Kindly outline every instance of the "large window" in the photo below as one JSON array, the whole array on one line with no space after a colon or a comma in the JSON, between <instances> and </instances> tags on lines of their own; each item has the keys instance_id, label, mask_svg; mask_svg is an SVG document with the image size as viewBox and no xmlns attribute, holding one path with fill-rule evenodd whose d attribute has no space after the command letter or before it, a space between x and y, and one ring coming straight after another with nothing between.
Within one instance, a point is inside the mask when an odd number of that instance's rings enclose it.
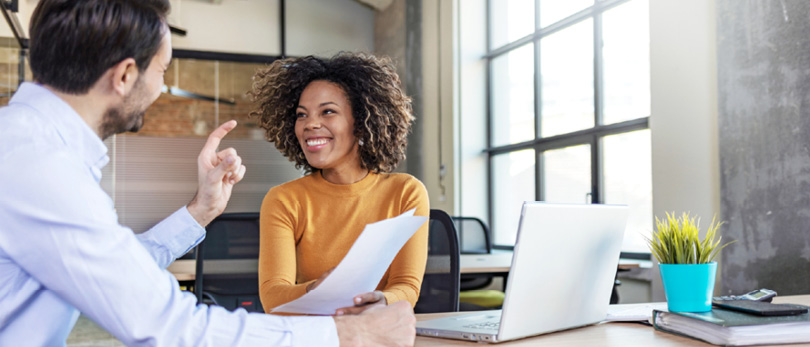
<instances>
[{"instance_id":1,"label":"large window","mask_svg":"<svg viewBox=\"0 0 810 347\"><path fill-rule=\"evenodd\" d=\"M521 202L529 200L568 203L593 203L626 204L632 208L623 246L625 252L648 252L641 236L652 228L652 202L649 118L650 114L648 0L489 0L488 51L485 58L488 62L489 128L488 148L490 171L490 219L496 246L507 247L514 245Z\"/></svg>"}]
</instances>

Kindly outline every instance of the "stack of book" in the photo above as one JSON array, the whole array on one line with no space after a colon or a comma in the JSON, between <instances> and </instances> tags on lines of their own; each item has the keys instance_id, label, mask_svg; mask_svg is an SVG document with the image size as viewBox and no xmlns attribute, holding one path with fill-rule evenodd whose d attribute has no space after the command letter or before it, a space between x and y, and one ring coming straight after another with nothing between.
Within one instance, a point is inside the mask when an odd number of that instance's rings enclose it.
<instances>
[{"instance_id":1,"label":"stack of book","mask_svg":"<svg viewBox=\"0 0 810 347\"><path fill-rule=\"evenodd\" d=\"M654 311L652 321L656 329L701 340L715 345L738 346L769 344L810 343L810 313L785 316L759 316L715 307L709 312L699 313Z\"/></svg>"}]
</instances>

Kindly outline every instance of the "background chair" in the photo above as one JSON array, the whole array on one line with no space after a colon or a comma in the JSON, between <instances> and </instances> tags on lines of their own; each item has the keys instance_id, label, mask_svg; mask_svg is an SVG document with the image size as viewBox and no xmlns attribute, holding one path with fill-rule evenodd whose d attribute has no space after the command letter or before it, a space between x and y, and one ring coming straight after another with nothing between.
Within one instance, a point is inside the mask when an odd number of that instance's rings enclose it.
<instances>
[{"instance_id":1,"label":"background chair","mask_svg":"<svg viewBox=\"0 0 810 347\"><path fill-rule=\"evenodd\" d=\"M491 253L492 247L490 236L490 231L484 222L477 218L473 217L467 217L453 216L452 219L459 237L460 250L462 254L486 254Z\"/></svg>"},{"instance_id":2,"label":"background chair","mask_svg":"<svg viewBox=\"0 0 810 347\"><path fill-rule=\"evenodd\" d=\"M198 302L212 303L232 310L241 307L250 312L263 312L258 293L258 283L259 227L259 213L227 213L218 217L206 227L207 234L205 240L196 247L196 273L194 289Z\"/></svg>"},{"instance_id":3,"label":"background chair","mask_svg":"<svg viewBox=\"0 0 810 347\"><path fill-rule=\"evenodd\" d=\"M491 290L479 290L491 286L494 275L480 274L463 274L460 279L460 310L465 311L496 309L502 306L504 295L503 291ZM457 216L452 218L459 236L461 254L492 254L491 234L489 229L483 221L474 217L463 217Z\"/></svg>"},{"instance_id":4,"label":"background chair","mask_svg":"<svg viewBox=\"0 0 810 347\"><path fill-rule=\"evenodd\" d=\"M442 210L430 209L428 252L428 258L419 298L414 308L415 313L457 312L459 307L459 280L460 276L459 263L459 250L457 234L450 216Z\"/></svg>"},{"instance_id":5,"label":"background chair","mask_svg":"<svg viewBox=\"0 0 810 347\"><path fill-rule=\"evenodd\" d=\"M473 217L463 217L453 216L452 219L458 234L461 254L489 254L493 251L490 237L490 231L484 222L477 218ZM491 284L493 276L489 275L462 275L460 281L460 289L461 291L485 288Z\"/></svg>"}]
</instances>

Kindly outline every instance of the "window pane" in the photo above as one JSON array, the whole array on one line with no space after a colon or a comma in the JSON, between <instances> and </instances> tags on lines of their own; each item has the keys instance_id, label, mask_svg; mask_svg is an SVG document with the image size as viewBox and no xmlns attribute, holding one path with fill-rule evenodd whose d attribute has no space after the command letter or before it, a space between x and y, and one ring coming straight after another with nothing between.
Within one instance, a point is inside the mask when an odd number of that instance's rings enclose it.
<instances>
[{"instance_id":1,"label":"window pane","mask_svg":"<svg viewBox=\"0 0 810 347\"><path fill-rule=\"evenodd\" d=\"M540 41L541 59L541 90L542 98L541 135L545 137L566 133L594 126L594 112L593 101L594 97L593 74L593 21L589 19L552 35Z\"/></svg>"},{"instance_id":2,"label":"window pane","mask_svg":"<svg viewBox=\"0 0 810 347\"><path fill-rule=\"evenodd\" d=\"M492 60L492 83L491 96L492 118L491 122L492 136L492 147L534 139L534 110L533 83L534 69L532 45L529 44Z\"/></svg>"},{"instance_id":3,"label":"window pane","mask_svg":"<svg viewBox=\"0 0 810 347\"><path fill-rule=\"evenodd\" d=\"M594 4L594 0L540 0L539 12L540 16L540 26L545 27L576 13Z\"/></svg>"},{"instance_id":4,"label":"window pane","mask_svg":"<svg viewBox=\"0 0 810 347\"><path fill-rule=\"evenodd\" d=\"M544 201L559 203L591 203L591 164L590 145L579 145L555 150L546 151L542 154L543 160L543 188L542 192Z\"/></svg>"},{"instance_id":5,"label":"window pane","mask_svg":"<svg viewBox=\"0 0 810 347\"><path fill-rule=\"evenodd\" d=\"M535 200L535 160L534 150L524 150L503 154L492 157L492 173L493 195L492 202L493 222L491 226L494 237L493 243L500 245L514 245L522 203Z\"/></svg>"},{"instance_id":6,"label":"window pane","mask_svg":"<svg viewBox=\"0 0 810 347\"><path fill-rule=\"evenodd\" d=\"M603 27L604 87L604 109L603 124L609 124L649 116L650 111L649 18L647 0L634 0L605 12L603 19Z\"/></svg>"},{"instance_id":7,"label":"window pane","mask_svg":"<svg viewBox=\"0 0 810 347\"><path fill-rule=\"evenodd\" d=\"M648 235L652 229L653 214L652 210L651 155L650 130L642 130L611 136L603 138L604 178L605 204L626 204L630 206L630 214L624 240L623 250L633 252L650 252L641 235Z\"/></svg>"},{"instance_id":8,"label":"window pane","mask_svg":"<svg viewBox=\"0 0 810 347\"><path fill-rule=\"evenodd\" d=\"M533 33L535 27L534 22L534 15L535 11L534 0L499 0L495 1L490 1L490 49L493 49Z\"/></svg>"}]
</instances>

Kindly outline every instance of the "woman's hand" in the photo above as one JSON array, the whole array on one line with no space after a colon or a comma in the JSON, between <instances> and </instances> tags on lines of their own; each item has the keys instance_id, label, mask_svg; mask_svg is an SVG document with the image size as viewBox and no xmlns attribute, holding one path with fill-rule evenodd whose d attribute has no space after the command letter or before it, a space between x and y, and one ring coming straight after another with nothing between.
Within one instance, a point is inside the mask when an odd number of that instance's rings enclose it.
<instances>
[{"instance_id":1,"label":"woman's hand","mask_svg":"<svg viewBox=\"0 0 810 347\"><path fill-rule=\"evenodd\" d=\"M335 268L333 267L325 272L315 281L306 286L306 291L307 293L314 289L322 283L325 279Z\"/></svg>"},{"instance_id":2,"label":"woman's hand","mask_svg":"<svg viewBox=\"0 0 810 347\"><path fill-rule=\"evenodd\" d=\"M354 297L353 302L356 304L352 307L346 307L337 309L335 313L336 316L359 314L372 307L381 305L383 306L387 305L387 301L384 295L381 291L375 291L358 295Z\"/></svg>"}]
</instances>

